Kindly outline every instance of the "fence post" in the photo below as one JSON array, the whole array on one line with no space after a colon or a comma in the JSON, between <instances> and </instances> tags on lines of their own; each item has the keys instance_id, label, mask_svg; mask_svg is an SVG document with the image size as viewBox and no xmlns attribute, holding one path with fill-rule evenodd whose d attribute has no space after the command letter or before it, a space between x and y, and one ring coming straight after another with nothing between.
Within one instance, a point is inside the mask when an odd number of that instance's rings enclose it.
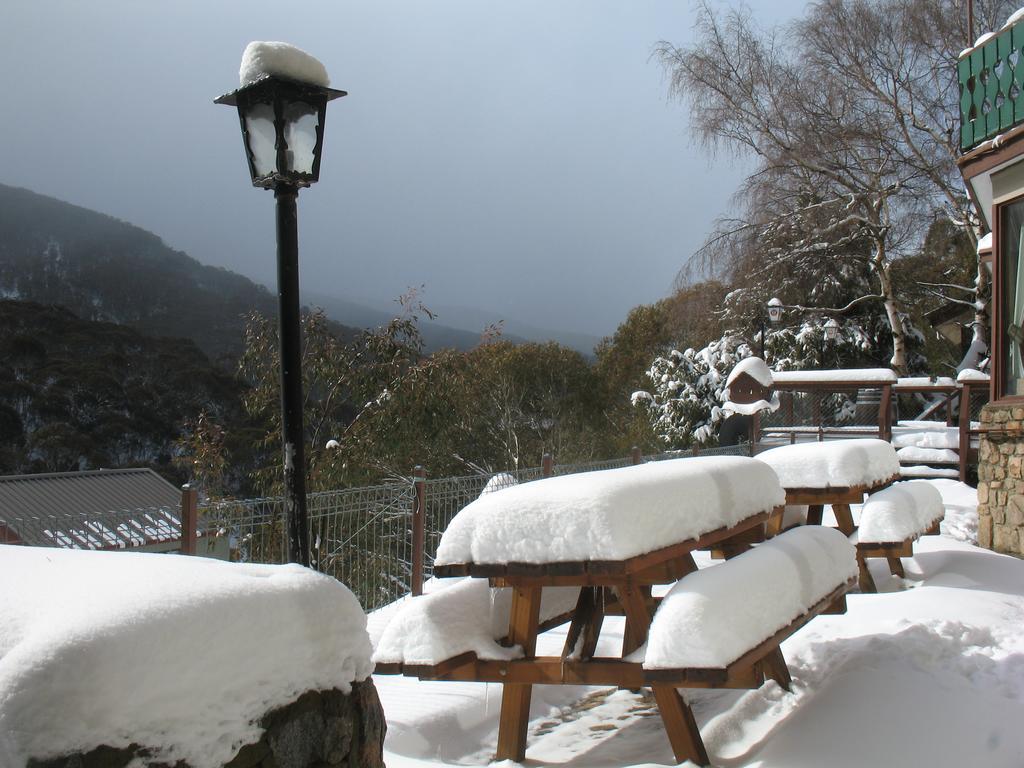
<instances>
[{"instance_id":1,"label":"fence post","mask_svg":"<svg viewBox=\"0 0 1024 768\"><path fill-rule=\"evenodd\" d=\"M425 536L425 481L426 473L424 467L416 466L413 471L414 477L414 493L412 521L412 594L416 596L421 595L423 591Z\"/></svg>"},{"instance_id":2,"label":"fence post","mask_svg":"<svg viewBox=\"0 0 1024 768\"><path fill-rule=\"evenodd\" d=\"M551 477L553 474L553 456L549 453L544 453L542 457L542 477L547 478Z\"/></svg>"},{"instance_id":3,"label":"fence post","mask_svg":"<svg viewBox=\"0 0 1024 768\"><path fill-rule=\"evenodd\" d=\"M181 528L181 553L187 555L196 555L196 538L198 521L197 516L197 490L192 488L189 484L184 484L181 490L181 512L180 516Z\"/></svg>"},{"instance_id":4,"label":"fence post","mask_svg":"<svg viewBox=\"0 0 1024 768\"><path fill-rule=\"evenodd\" d=\"M960 401L958 448L959 456L959 481L966 484L969 460L970 442L971 391L970 383L965 381L962 386Z\"/></svg>"},{"instance_id":5,"label":"fence post","mask_svg":"<svg viewBox=\"0 0 1024 768\"><path fill-rule=\"evenodd\" d=\"M642 454L641 450L639 446L633 446L631 450L631 456L632 464L637 465L642 463Z\"/></svg>"},{"instance_id":6,"label":"fence post","mask_svg":"<svg viewBox=\"0 0 1024 768\"><path fill-rule=\"evenodd\" d=\"M891 442L892 438L892 389L889 383L882 384L882 393L879 414L879 429L880 433L879 437L883 440Z\"/></svg>"}]
</instances>

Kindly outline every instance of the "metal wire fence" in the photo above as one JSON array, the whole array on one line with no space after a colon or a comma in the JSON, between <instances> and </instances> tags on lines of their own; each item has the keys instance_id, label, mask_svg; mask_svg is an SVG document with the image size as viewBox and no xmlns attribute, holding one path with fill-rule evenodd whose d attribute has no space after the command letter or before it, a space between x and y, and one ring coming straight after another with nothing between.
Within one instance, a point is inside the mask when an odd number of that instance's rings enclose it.
<instances>
[{"instance_id":1,"label":"metal wire fence","mask_svg":"<svg viewBox=\"0 0 1024 768\"><path fill-rule=\"evenodd\" d=\"M556 465L546 461L544 466L490 474L437 478L411 476L405 481L383 485L308 494L308 503L312 566L344 583L354 592L367 612L381 607L412 591L414 586L432 575L435 555L442 534L458 511L481 495L544 477L617 468L640 462L706 455L750 455L749 444L690 451L669 452L640 458L639 454L619 459ZM199 525L210 540L226 541L230 560L253 563L282 563L287 561L283 498L259 498L211 503L199 506ZM422 503L422 553L415 552L417 505Z\"/></svg>"},{"instance_id":2,"label":"metal wire fence","mask_svg":"<svg viewBox=\"0 0 1024 768\"><path fill-rule=\"evenodd\" d=\"M861 435L869 433L879 434L881 429L880 414L882 391L876 388L860 388L840 389L832 388L805 390L778 390L780 407L773 412L763 411L760 417L760 427L762 434L813 435L847 433Z\"/></svg>"}]
</instances>

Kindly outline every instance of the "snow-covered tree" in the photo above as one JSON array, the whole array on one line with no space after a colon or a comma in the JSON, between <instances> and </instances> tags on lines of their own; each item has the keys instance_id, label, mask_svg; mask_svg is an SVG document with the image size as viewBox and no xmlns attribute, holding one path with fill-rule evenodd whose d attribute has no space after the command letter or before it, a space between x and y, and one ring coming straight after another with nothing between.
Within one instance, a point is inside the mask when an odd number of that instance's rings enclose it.
<instances>
[{"instance_id":1,"label":"snow-covered tree","mask_svg":"<svg viewBox=\"0 0 1024 768\"><path fill-rule=\"evenodd\" d=\"M673 350L667 355L656 358L647 373L651 383L650 389L637 391L632 396L632 403L647 415L655 432L667 448L673 449L686 447L695 443L702 445L713 442L719 425L727 415L721 410L722 394L728 374L738 362L752 354L750 347L741 338L730 336L713 342L699 350L688 348L684 351Z\"/></svg>"},{"instance_id":2,"label":"snow-covered tree","mask_svg":"<svg viewBox=\"0 0 1024 768\"><path fill-rule=\"evenodd\" d=\"M903 375L909 371L905 309L893 278L893 263L918 249L937 209L968 230L973 217L956 168L958 95L951 67L967 39L960 5L950 0L819 0L790 30L757 30L748 12L717 13L706 3L699 9L697 43L685 48L663 43L659 52L672 77L672 91L692 103L692 122L698 137L711 147L757 158L755 169L739 193L739 215L723 219L699 255L719 265L719 274L735 274L739 264L760 266L762 272L774 262L793 275L826 271L831 264L852 263L850 274L866 269L869 282L845 303L830 303L805 295L800 302L835 316L845 316L865 305L879 306L889 325L892 367ZM978 3L979 18L1005 18L1004 3Z\"/></svg>"}]
</instances>

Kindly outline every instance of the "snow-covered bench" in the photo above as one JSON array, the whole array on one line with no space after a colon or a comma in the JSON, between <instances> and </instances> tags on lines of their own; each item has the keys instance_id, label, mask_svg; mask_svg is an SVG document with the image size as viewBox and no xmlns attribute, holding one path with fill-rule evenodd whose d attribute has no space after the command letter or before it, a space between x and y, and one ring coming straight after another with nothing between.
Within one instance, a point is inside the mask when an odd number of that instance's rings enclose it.
<instances>
[{"instance_id":1,"label":"snow-covered bench","mask_svg":"<svg viewBox=\"0 0 1024 768\"><path fill-rule=\"evenodd\" d=\"M788 687L790 678L778 644L817 614L845 610L845 595L858 573L853 545L839 532L814 526L797 529L709 569L698 571L690 552L715 545L763 525L779 513L785 495L774 472L761 461L738 457L687 459L539 481L482 496L457 515L442 538L434 571L442 576L477 576L408 602L382 633L374 655L378 672L414 675L423 679L503 683L502 709L496 759L524 760L532 684L612 685L624 688L652 686L677 760L708 761L691 712L676 687L759 687L767 676ZM597 642L605 615L618 612L626 616L621 657L597 657ZM536 656L537 637L543 630L570 619L560 656ZM657 606L656 631L649 637L652 613L659 602L651 597L651 585L681 580Z\"/></svg>"},{"instance_id":2,"label":"snow-covered bench","mask_svg":"<svg viewBox=\"0 0 1024 768\"><path fill-rule=\"evenodd\" d=\"M855 583L858 569L854 547L841 532L815 525L794 529L719 565L684 576L666 595L654 616L646 645L629 658L642 662L644 681L652 686L662 712L672 711L677 687L759 688L767 676L788 691L792 680L779 645L820 613L845 613L845 595ZM709 761L689 706L680 700L684 716L676 732L666 723L677 759L689 759L706 766Z\"/></svg>"},{"instance_id":3,"label":"snow-covered bench","mask_svg":"<svg viewBox=\"0 0 1024 768\"><path fill-rule=\"evenodd\" d=\"M851 537L856 545L861 591L875 593L876 587L867 565L867 558L886 557L892 575L903 577L904 571L900 557L912 557L913 542L922 535L936 532L945 512L941 495L934 485L926 481L902 481L870 495L865 502L861 512L859 530Z\"/></svg>"},{"instance_id":4,"label":"snow-covered bench","mask_svg":"<svg viewBox=\"0 0 1024 768\"><path fill-rule=\"evenodd\" d=\"M758 454L757 459L767 464L773 469L786 492L786 505L809 505L808 524L821 524L823 505L831 504L839 530L850 536L855 528L849 504L862 503L865 494L884 488L899 477L899 461L892 445L884 440L867 438L781 446Z\"/></svg>"},{"instance_id":5,"label":"snow-covered bench","mask_svg":"<svg viewBox=\"0 0 1024 768\"><path fill-rule=\"evenodd\" d=\"M521 650L508 647L508 634L512 596L510 588L491 588L484 579L457 578L436 580L436 587L427 594L409 599L388 622L375 646L373 657L376 674L402 674L419 677L436 677L444 672L476 658L488 660L512 659L520 655ZM538 620L540 633L569 621L578 600L580 587L560 587L547 590L543 593Z\"/></svg>"}]
</instances>

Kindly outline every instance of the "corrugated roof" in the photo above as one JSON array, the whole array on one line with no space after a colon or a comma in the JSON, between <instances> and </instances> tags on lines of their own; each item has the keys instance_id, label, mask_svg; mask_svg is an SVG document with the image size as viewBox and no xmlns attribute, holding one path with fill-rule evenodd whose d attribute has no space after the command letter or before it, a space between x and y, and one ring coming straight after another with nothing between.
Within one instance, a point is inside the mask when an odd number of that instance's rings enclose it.
<instances>
[{"instance_id":1,"label":"corrugated roof","mask_svg":"<svg viewBox=\"0 0 1024 768\"><path fill-rule=\"evenodd\" d=\"M0 476L0 542L93 549L126 548L181 539L181 528L179 514L181 491L149 469L118 469L67 473L7 476Z\"/></svg>"}]
</instances>

